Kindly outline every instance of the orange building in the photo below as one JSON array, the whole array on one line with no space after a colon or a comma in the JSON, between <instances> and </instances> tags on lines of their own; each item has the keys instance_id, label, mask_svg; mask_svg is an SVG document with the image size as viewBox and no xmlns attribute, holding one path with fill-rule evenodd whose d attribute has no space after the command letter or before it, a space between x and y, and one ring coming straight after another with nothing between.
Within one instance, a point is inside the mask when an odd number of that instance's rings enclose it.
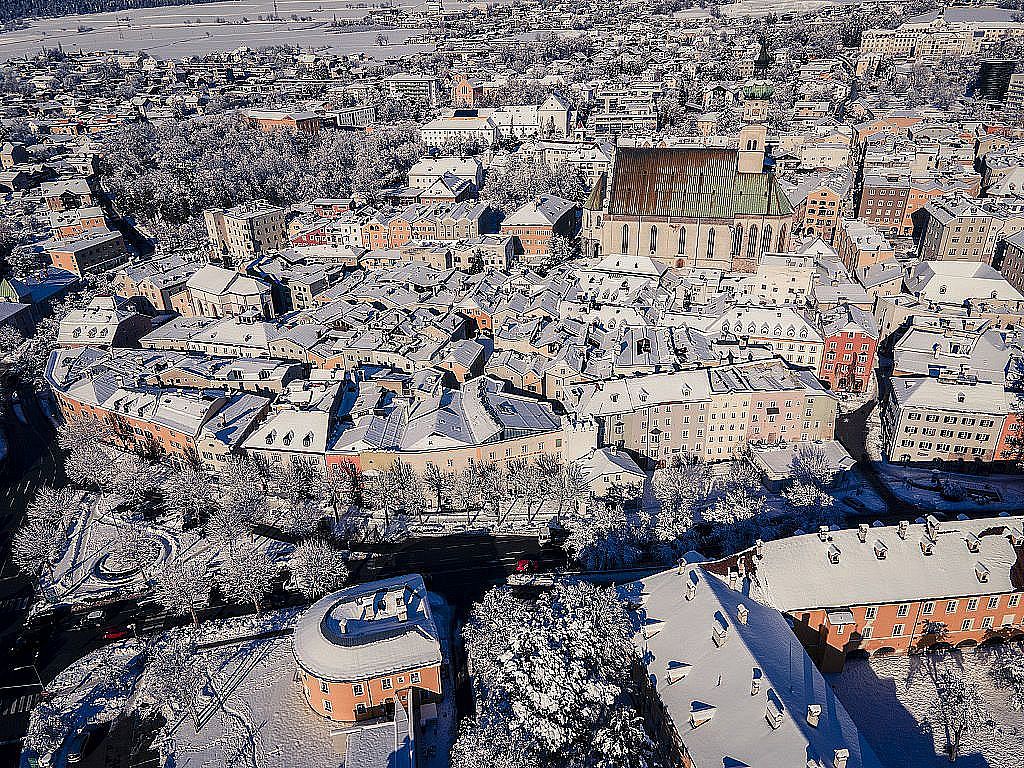
<instances>
[{"instance_id":1,"label":"orange building","mask_svg":"<svg viewBox=\"0 0 1024 768\"><path fill-rule=\"evenodd\" d=\"M1024 518L1013 517L941 522L931 515L921 523L833 530L758 543L754 548L714 564L713 569L736 583L749 583L752 596L790 616L797 636L824 671L840 671L847 657L915 652L940 644L961 648L1024 638L1024 608L1020 607L1024 583Z\"/></svg>"},{"instance_id":2,"label":"orange building","mask_svg":"<svg viewBox=\"0 0 1024 768\"><path fill-rule=\"evenodd\" d=\"M294 652L308 705L321 716L346 723L389 715L399 700L407 709L412 705L440 700L443 694L441 679L442 651L422 577L413 574L358 585L327 596L312 605L301 618L294 633Z\"/></svg>"},{"instance_id":3,"label":"orange building","mask_svg":"<svg viewBox=\"0 0 1024 768\"><path fill-rule=\"evenodd\" d=\"M317 114L310 112L293 112L266 110L250 110L243 113L243 118L263 132L268 133L278 130L290 130L312 134L319 133L321 123L320 118Z\"/></svg>"}]
</instances>

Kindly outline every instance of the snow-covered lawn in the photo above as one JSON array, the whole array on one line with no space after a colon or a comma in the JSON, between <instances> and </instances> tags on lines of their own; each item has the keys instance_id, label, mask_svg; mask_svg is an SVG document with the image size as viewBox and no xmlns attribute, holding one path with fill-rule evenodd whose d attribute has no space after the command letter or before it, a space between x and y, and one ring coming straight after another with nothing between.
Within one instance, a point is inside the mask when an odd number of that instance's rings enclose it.
<instances>
[{"instance_id":1,"label":"snow-covered lawn","mask_svg":"<svg viewBox=\"0 0 1024 768\"><path fill-rule=\"evenodd\" d=\"M1018 768L1024 764L1024 712L1014 710L1009 703L1007 690L996 685L991 675L993 651L982 649L978 651L951 651L940 657L925 655L883 657L870 660L850 660L842 673L828 676L839 698L883 762L890 768L925 768L951 765L944 753L946 742L945 720L939 708L934 665L961 664L968 679L977 684L986 706L988 722L979 733L964 736L961 746L961 756L954 765L975 768Z\"/></svg>"}]
</instances>

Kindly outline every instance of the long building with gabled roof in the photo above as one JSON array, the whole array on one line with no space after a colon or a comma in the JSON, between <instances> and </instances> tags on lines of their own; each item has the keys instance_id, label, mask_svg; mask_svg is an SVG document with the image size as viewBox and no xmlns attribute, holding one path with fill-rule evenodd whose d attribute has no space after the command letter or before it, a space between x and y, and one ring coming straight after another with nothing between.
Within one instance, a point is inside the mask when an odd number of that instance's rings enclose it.
<instances>
[{"instance_id":1,"label":"long building with gabled roof","mask_svg":"<svg viewBox=\"0 0 1024 768\"><path fill-rule=\"evenodd\" d=\"M678 147L618 146L610 177L599 179L584 209L583 233L592 254L620 253L635 256L646 255L671 266L709 268L754 272L761 254L788 250L794 210L765 155L765 126L747 125L740 133L738 147Z\"/></svg>"}]
</instances>

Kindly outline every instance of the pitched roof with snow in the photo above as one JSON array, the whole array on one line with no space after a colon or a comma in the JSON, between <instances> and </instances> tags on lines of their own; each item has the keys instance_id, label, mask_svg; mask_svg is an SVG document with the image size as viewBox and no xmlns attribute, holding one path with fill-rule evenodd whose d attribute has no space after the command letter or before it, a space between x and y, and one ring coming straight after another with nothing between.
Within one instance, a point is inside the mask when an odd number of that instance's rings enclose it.
<instances>
[{"instance_id":1,"label":"pitched roof with snow","mask_svg":"<svg viewBox=\"0 0 1024 768\"><path fill-rule=\"evenodd\" d=\"M904 534L898 526L869 527L864 542L858 529L829 530L823 541L819 534L805 534L762 543L762 557L752 557L755 595L766 604L787 612L814 608L862 606L1002 593L1024 589L1024 517L1009 517L906 525ZM838 550L838 558L829 556L830 550ZM978 574L984 566L984 577Z\"/></svg>"},{"instance_id":2,"label":"pitched roof with snow","mask_svg":"<svg viewBox=\"0 0 1024 768\"><path fill-rule=\"evenodd\" d=\"M742 595L696 564L625 585L621 590L626 600L638 605L636 639L648 671L648 679L663 706L693 766L756 766L760 768L833 767L837 750L848 750L847 768L880 768L879 760L802 646L782 614ZM808 717L811 707L818 708L815 724Z\"/></svg>"}]
</instances>

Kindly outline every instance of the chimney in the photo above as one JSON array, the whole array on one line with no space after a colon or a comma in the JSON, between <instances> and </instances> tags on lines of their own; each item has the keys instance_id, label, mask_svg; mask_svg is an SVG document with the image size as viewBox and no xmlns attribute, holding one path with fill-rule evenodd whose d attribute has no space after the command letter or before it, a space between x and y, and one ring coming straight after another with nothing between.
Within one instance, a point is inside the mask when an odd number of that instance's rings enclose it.
<instances>
[{"instance_id":1,"label":"chimney","mask_svg":"<svg viewBox=\"0 0 1024 768\"><path fill-rule=\"evenodd\" d=\"M760 687L760 680L762 676L761 670L755 667L752 674L751 689L751 696L755 696L759 693Z\"/></svg>"},{"instance_id":2,"label":"chimney","mask_svg":"<svg viewBox=\"0 0 1024 768\"><path fill-rule=\"evenodd\" d=\"M827 555L830 562L834 564L838 565L840 561L841 551L836 544L832 543L828 549Z\"/></svg>"},{"instance_id":3,"label":"chimney","mask_svg":"<svg viewBox=\"0 0 1024 768\"><path fill-rule=\"evenodd\" d=\"M740 623L744 625L748 624L749 611L744 604L740 603L737 608L737 618Z\"/></svg>"},{"instance_id":4,"label":"chimney","mask_svg":"<svg viewBox=\"0 0 1024 768\"><path fill-rule=\"evenodd\" d=\"M877 539L874 545L874 552L877 559L881 560L886 558L887 552L887 546L881 539Z\"/></svg>"},{"instance_id":5,"label":"chimney","mask_svg":"<svg viewBox=\"0 0 1024 768\"><path fill-rule=\"evenodd\" d=\"M755 553L757 558L760 559L764 557L763 551L764 543L762 539L757 539L755 543Z\"/></svg>"},{"instance_id":6,"label":"chimney","mask_svg":"<svg viewBox=\"0 0 1024 768\"><path fill-rule=\"evenodd\" d=\"M846 768L849 755L849 750L845 748L839 748L834 751L833 768Z\"/></svg>"},{"instance_id":7,"label":"chimney","mask_svg":"<svg viewBox=\"0 0 1024 768\"><path fill-rule=\"evenodd\" d=\"M696 596L696 584L693 580L689 580L687 584L686 599L691 602Z\"/></svg>"},{"instance_id":8,"label":"chimney","mask_svg":"<svg viewBox=\"0 0 1024 768\"><path fill-rule=\"evenodd\" d=\"M778 729L782 725L784 717L784 711L780 703L778 703L769 695L765 713L765 718L769 725L773 730Z\"/></svg>"},{"instance_id":9,"label":"chimney","mask_svg":"<svg viewBox=\"0 0 1024 768\"><path fill-rule=\"evenodd\" d=\"M824 542L828 540L829 532L829 528L826 524L819 527L818 533L818 537L820 541Z\"/></svg>"},{"instance_id":10,"label":"chimney","mask_svg":"<svg viewBox=\"0 0 1024 768\"><path fill-rule=\"evenodd\" d=\"M738 591L739 587L739 576L738 572L734 569L730 568L728 573L729 585L730 589L734 591Z\"/></svg>"},{"instance_id":11,"label":"chimney","mask_svg":"<svg viewBox=\"0 0 1024 768\"><path fill-rule=\"evenodd\" d=\"M866 543L866 539L868 534L869 525L863 523L858 526L858 538L861 543Z\"/></svg>"},{"instance_id":12,"label":"chimney","mask_svg":"<svg viewBox=\"0 0 1024 768\"><path fill-rule=\"evenodd\" d=\"M815 704L809 704L807 708L807 714L806 719L809 726L817 728L819 723L822 708L821 705Z\"/></svg>"},{"instance_id":13,"label":"chimney","mask_svg":"<svg viewBox=\"0 0 1024 768\"><path fill-rule=\"evenodd\" d=\"M967 533L966 542L968 550L973 553L978 553L980 550L980 540L974 533Z\"/></svg>"},{"instance_id":14,"label":"chimney","mask_svg":"<svg viewBox=\"0 0 1024 768\"><path fill-rule=\"evenodd\" d=\"M909 525L909 522L905 520L901 520L898 524L898 534L900 538L905 540L907 537Z\"/></svg>"},{"instance_id":15,"label":"chimney","mask_svg":"<svg viewBox=\"0 0 1024 768\"><path fill-rule=\"evenodd\" d=\"M711 705L695 702L691 708L690 723L692 728L696 728L709 721L713 718L717 708Z\"/></svg>"},{"instance_id":16,"label":"chimney","mask_svg":"<svg viewBox=\"0 0 1024 768\"><path fill-rule=\"evenodd\" d=\"M928 515L926 519L926 532L929 538L935 541L937 537L939 522L937 518L933 515Z\"/></svg>"},{"instance_id":17,"label":"chimney","mask_svg":"<svg viewBox=\"0 0 1024 768\"><path fill-rule=\"evenodd\" d=\"M922 537L920 541L920 547L924 556L929 556L933 554L934 542L930 539L926 537Z\"/></svg>"},{"instance_id":18,"label":"chimney","mask_svg":"<svg viewBox=\"0 0 1024 768\"><path fill-rule=\"evenodd\" d=\"M728 625L723 619L716 617L713 626L712 640L717 647L722 647L728 638Z\"/></svg>"},{"instance_id":19,"label":"chimney","mask_svg":"<svg viewBox=\"0 0 1024 768\"><path fill-rule=\"evenodd\" d=\"M986 583L989 577L989 568L982 562L980 561L975 564L975 571L979 582Z\"/></svg>"}]
</instances>

